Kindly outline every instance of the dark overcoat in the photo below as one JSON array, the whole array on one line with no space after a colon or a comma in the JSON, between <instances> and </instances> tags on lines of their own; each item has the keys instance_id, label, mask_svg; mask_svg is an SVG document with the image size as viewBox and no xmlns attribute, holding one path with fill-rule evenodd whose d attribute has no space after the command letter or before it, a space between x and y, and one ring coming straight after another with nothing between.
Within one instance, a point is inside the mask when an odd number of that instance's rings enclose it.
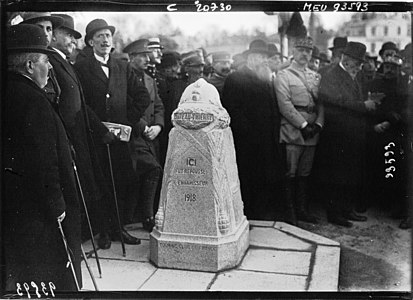
<instances>
[{"instance_id":1,"label":"dark overcoat","mask_svg":"<svg viewBox=\"0 0 413 300\"><path fill-rule=\"evenodd\" d=\"M105 74L100 64L92 54L85 57L74 65L82 85L85 97L86 103L96 114L102 121L117 123L132 126L132 134L139 135L139 121L150 102L148 91L142 83L138 80L131 67L127 62L110 57L108 62L109 70L109 79ZM127 193L128 185L134 176L134 172L130 155L129 143L123 142L119 142L110 145L111 157L116 188L118 193L126 197ZM106 182L107 186L111 186L108 155L106 146L100 140L95 140L96 146L100 162L106 176Z\"/></svg>"},{"instance_id":2,"label":"dark overcoat","mask_svg":"<svg viewBox=\"0 0 413 300\"><path fill-rule=\"evenodd\" d=\"M250 204L277 198L269 188L276 185L285 175L285 163L279 142L280 117L275 96L270 84L259 79L248 67L244 66L239 70L229 75L226 79L223 90L222 104L227 110L231 118L230 124L233 134L242 195L247 212ZM267 200L259 198L268 198Z\"/></svg>"},{"instance_id":3,"label":"dark overcoat","mask_svg":"<svg viewBox=\"0 0 413 300\"><path fill-rule=\"evenodd\" d=\"M81 253L80 244L80 212L69 144L62 122L48 101L45 93L32 81L25 76L9 73L6 84L6 95L3 105L3 189L5 198L3 198L3 239L7 288L16 289L15 284L34 281L39 287L43 281L47 287L49 282L53 282L58 290L76 290L70 268L66 268L67 257L62 239L58 229L57 217L65 211L66 217L63 222L63 228L74 258L74 262L80 285L81 283L80 260Z\"/></svg>"},{"instance_id":4,"label":"dark overcoat","mask_svg":"<svg viewBox=\"0 0 413 300\"><path fill-rule=\"evenodd\" d=\"M325 106L325 125L321 135L314 167L314 171L317 181L321 183L326 183L355 186L362 185L364 180L365 168L366 125L368 114L364 102L361 88L357 80L353 80L349 74L339 65L335 65L325 73L321 80L319 94L319 98Z\"/></svg>"},{"instance_id":5,"label":"dark overcoat","mask_svg":"<svg viewBox=\"0 0 413 300\"><path fill-rule=\"evenodd\" d=\"M62 58L63 57L56 52L49 55L49 59L52 65L61 90L58 107L66 129L75 151L75 159L84 196L87 203L95 201L99 199L102 191L97 187L97 182L102 182L102 171L97 158L92 133L97 139L101 139L108 131L94 112L86 105L81 84L72 65Z\"/></svg>"}]
</instances>

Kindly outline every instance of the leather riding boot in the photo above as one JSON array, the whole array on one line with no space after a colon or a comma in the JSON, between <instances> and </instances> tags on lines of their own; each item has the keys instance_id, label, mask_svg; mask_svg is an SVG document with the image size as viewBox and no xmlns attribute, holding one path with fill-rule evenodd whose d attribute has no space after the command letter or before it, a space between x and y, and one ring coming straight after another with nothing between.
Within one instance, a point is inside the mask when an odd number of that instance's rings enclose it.
<instances>
[{"instance_id":1,"label":"leather riding boot","mask_svg":"<svg viewBox=\"0 0 413 300\"><path fill-rule=\"evenodd\" d=\"M308 211L307 204L308 206L308 177L299 177L297 178L296 201L296 211L297 219L306 222L317 224L318 222L317 218L313 215L311 215Z\"/></svg>"}]
</instances>

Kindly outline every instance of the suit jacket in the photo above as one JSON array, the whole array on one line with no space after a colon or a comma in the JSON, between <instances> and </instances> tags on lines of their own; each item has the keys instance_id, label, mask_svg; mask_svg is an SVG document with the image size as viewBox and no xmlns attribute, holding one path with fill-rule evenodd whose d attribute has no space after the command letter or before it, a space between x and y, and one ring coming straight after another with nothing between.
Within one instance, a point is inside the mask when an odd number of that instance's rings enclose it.
<instances>
[{"instance_id":1,"label":"suit jacket","mask_svg":"<svg viewBox=\"0 0 413 300\"><path fill-rule=\"evenodd\" d=\"M81 84L75 71L72 65L65 60L59 53L49 54L49 59L52 65L61 90L58 108L73 146L76 154L75 159L84 195L87 202L95 201L100 198L99 194L106 190L105 188L102 192L103 187L97 188L97 182L102 184L102 178L103 174L96 155L96 151L92 135L97 139L101 139L109 130L102 123L96 114L86 105Z\"/></svg>"},{"instance_id":2,"label":"suit jacket","mask_svg":"<svg viewBox=\"0 0 413 300\"><path fill-rule=\"evenodd\" d=\"M139 121L150 102L148 91L142 83L138 80L131 67L127 62L110 57L108 62L109 70L109 79L102 69L100 62L92 54L84 57L74 65L82 85L86 102L99 118L99 120L132 126L132 134L139 135ZM115 183L120 194L125 194L129 183L134 174L129 148L129 143L119 142L110 146L111 156ZM101 140L95 140L99 157L106 176L106 185L111 187L111 183L107 149Z\"/></svg>"},{"instance_id":3,"label":"suit jacket","mask_svg":"<svg viewBox=\"0 0 413 300\"><path fill-rule=\"evenodd\" d=\"M8 73L4 106L3 149L4 183L5 199L3 208L4 250L7 276L9 284L35 281L39 286L41 281L54 283L57 289L75 289L71 273L66 267L67 257L57 225L56 218L65 211L66 215L63 226L69 245L74 255L74 263L78 278L81 284L80 259L80 219L79 202L73 170L69 144L63 124L48 101L46 94L32 81L24 76Z\"/></svg>"},{"instance_id":4,"label":"suit jacket","mask_svg":"<svg viewBox=\"0 0 413 300\"><path fill-rule=\"evenodd\" d=\"M319 75L315 72L307 68L303 69L299 68L294 61L288 68L283 70L278 73L274 83L277 97L278 104L282 117L281 122L280 141L288 144L303 145L316 145L319 138L319 134L310 139L304 140L300 130L303 123L307 122L311 124L317 123L322 127L324 123L324 113L323 106L314 98L318 96ZM311 107L314 111L306 112L296 106L307 107ZM302 81L307 82L307 86L312 89L311 94ZM301 77L299 78L294 74L296 73Z\"/></svg>"},{"instance_id":5,"label":"suit jacket","mask_svg":"<svg viewBox=\"0 0 413 300\"><path fill-rule=\"evenodd\" d=\"M316 168L320 174L320 180L338 184L359 185L363 183L365 168L365 148L367 111L365 107L361 89L359 83L355 80L339 65L335 65L321 79L319 96L324 105L325 113L325 126L320 138L320 142L318 148L318 156Z\"/></svg>"}]
</instances>

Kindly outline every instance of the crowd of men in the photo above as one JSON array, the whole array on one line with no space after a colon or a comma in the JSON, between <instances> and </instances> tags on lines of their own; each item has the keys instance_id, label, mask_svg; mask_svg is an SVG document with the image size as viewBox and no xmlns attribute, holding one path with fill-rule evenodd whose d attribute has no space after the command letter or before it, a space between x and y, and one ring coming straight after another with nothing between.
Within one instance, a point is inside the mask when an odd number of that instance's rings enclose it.
<instances>
[{"instance_id":1,"label":"crowd of men","mask_svg":"<svg viewBox=\"0 0 413 300\"><path fill-rule=\"evenodd\" d=\"M384 43L379 58L368 55L364 44L337 37L331 50L331 61L315 46L311 37L305 36L295 39L291 58L284 58L275 45L258 39L252 41L243 53L233 55L224 51L209 54L202 48L181 54L163 49L159 38L139 39L126 46L121 53L113 52L113 38L116 28L102 19L94 19L86 26L85 48L76 53L76 41L83 35L74 29L74 19L69 14L23 13L23 22L9 27L7 34L7 59L6 94L4 105L3 151L5 202L3 213L6 290L13 290L24 282L53 282L57 290L75 290L82 287L80 264L82 257L81 241L90 238L85 220L90 212L93 235L99 233L97 243L100 249L109 249L113 240L135 245L141 242L125 230L124 225L141 221L145 230L152 231L162 182L162 176L168 145L168 134L172 128L171 117L186 87L202 77L216 87L231 118L244 211L248 219L275 220L297 225L299 221L315 223L320 221L311 213L313 198L324 198L328 221L339 226L352 227L352 221L367 221L361 214L378 199L390 199L402 219L401 228L410 228L411 222L407 214L406 169L408 156L412 151L407 122L413 116L408 103L408 93L412 90L411 43L401 52L393 42ZM131 126L131 135L127 142L102 122ZM68 254L72 259L73 274L67 266Z\"/></svg>"}]
</instances>

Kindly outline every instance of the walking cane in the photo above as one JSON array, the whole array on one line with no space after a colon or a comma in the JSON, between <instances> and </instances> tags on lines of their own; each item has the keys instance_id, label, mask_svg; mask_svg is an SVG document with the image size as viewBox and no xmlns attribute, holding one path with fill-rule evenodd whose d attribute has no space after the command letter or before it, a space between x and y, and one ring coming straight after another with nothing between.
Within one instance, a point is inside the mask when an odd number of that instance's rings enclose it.
<instances>
[{"instance_id":1,"label":"walking cane","mask_svg":"<svg viewBox=\"0 0 413 300\"><path fill-rule=\"evenodd\" d=\"M91 278L96 291L100 291L99 290L96 283L94 276L91 269L90 270L90 266L89 266L87 257L85 253L82 244L81 246L82 256L83 256L85 263Z\"/></svg>"},{"instance_id":2,"label":"walking cane","mask_svg":"<svg viewBox=\"0 0 413 300\"><path fill-rule=\"evenodd\" d=\"M123 255L123 257L126 257L126 253L125 246L123 239L122 232L122 228L120 218L118 205L117 196L114 178L112 164L111 157L110 148L109 144L106 144L107 148L108 158L109 162L109 166L112 184L113 191L115 204L119 229L119 233L122 247Z\"/></svg>"},{"instance_id":3,"label":"walking cane","mask_svg":"<svg viewBox=\"0 0 413 300\"><path fill-rule=\"evenodd\" d=\"M95 244L93 232L90 220L86 203L81 185L80 180L75 162L73 159L72 163L77 183L78 187L82 200L89 229L91 237L91 242L93 247L93 251L94 251L100 278L102 278L102 273L100 263Z\"/></svg>"},{"instance_id":4,"label":"walking cane","mask_svg":"<svg viewBox=\"0 0 413 300\"><path fill-rule=\"evenodd\" d=\"M77 288L77 291L80 291L79 285L74 268L73 262L70 254L66 238L61 224L62 220L61 222L58 218L58 224L59 230L61 234L62 238L65 248L66 253L68 258L68 264L70 265L73 277L74 280Z\"/></svg>"}]
</instances>

